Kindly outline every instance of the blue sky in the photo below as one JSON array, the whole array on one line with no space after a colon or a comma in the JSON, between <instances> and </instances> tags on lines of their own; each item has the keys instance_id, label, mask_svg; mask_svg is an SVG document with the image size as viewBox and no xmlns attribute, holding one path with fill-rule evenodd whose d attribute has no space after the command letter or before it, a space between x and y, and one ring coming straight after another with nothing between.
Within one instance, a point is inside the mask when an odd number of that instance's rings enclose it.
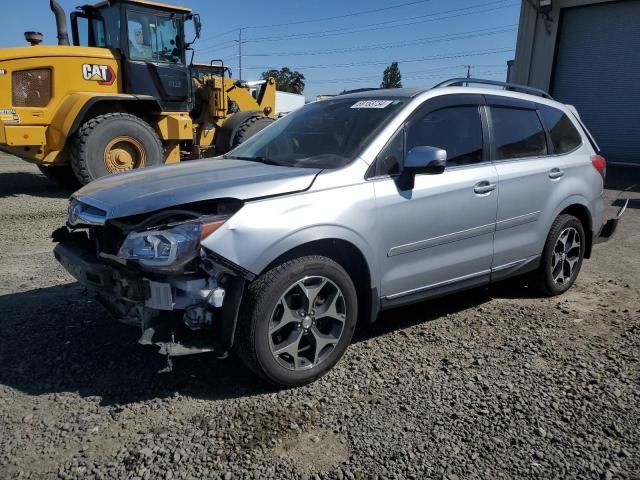
<instances>
[{"instance_id":1,"label":"blue sky","mask_svg":"<svg viewBox=\"0 0 640 480\"><path fill-rule=\"evenodd\" d=\"M234 75L238 77L238 28L243 27L243 78L247 80L257 79L264 69L288 66L305 74L307 86L304 93L309 100L320 94L338 93L344 89L379 86L384 68L393 61L398 61L405 86L430 86L444 79L464 75L469 64L473 76L501 80L506 77L506 62L514 56L520 0L364 0L315 2L298 0L280 0L273 2L246 0L232 10L227 7L231 4L213 0L182 0L180 4L191 7L201 15L203 25L202 38L196 45L196 59L207 62L212 58L222 58L232 67ZM46 0L23 0L5 5L3 27L0 31L0 47L24 45L23 32L27 30L41 31L45 36L45 43L55 43L55 22ZM58 0L68 13L82 0Z\"/></svg>"}]
</instances>

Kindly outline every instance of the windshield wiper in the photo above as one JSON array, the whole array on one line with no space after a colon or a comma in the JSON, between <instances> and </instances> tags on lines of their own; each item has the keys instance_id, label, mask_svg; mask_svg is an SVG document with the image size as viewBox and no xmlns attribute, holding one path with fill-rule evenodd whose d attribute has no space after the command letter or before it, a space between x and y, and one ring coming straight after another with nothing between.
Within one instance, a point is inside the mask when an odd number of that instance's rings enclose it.
<instances>
[{"instance_id":1,"label":"windshield wiper","mask_svg":"<svg viewBox=\"0 0 640 480\"><path fill-rule=\"evenodd\" d=\"M280 166L289 166L289 164L264 157L260 156L249 157L239 156L229 155L231 156L224 156L224 158L235 159L249 161L253 161L271 165Z\"/></svg>"}]
</instances>

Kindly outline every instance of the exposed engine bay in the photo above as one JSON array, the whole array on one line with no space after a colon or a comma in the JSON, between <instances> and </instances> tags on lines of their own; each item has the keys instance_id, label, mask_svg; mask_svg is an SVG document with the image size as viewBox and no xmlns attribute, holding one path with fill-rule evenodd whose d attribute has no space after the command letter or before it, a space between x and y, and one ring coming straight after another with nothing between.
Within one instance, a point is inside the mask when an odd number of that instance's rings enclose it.
<instances>
[{"instance_id":1,"label":"exposed engine bay","mask_svg":"<svg viewBox=\"0 0 640 480\"><path fill-rule=\"evenodd\" d=\"M230 216L242 207L242 202L234 199L224 199L186 205L157 212L101 222L91 215L91 207L72 199L67 226L53 232L53 240L58 243L54 251L56 259L83 285L96 292L98 300L121 322L141 329L140 344L159 346L159 352L169 357L205 352L215 352L223 359L232 346L236 322L245 282L253 275L201 246L200 242L227 221ZM85 215L77 215L79 205L84 209Z\"/></svg>"}]
</instances>

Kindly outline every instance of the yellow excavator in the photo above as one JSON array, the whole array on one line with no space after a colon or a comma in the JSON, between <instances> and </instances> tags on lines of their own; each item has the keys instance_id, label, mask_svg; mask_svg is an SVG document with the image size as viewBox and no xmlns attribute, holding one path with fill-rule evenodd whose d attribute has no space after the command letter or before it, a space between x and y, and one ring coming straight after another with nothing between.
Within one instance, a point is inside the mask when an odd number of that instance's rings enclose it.
<instances>
[{"instance_id":1,"label":"yellow excavator","mask_svg":"<svg viewBox=\"0 0 640 480\"><path fill-rule=\"evenodd\" d=\"M43 36L37 32L26 32L25 37L30 46L0 49L0 149L36 164L45 175L59 183L78 182L84 184L105 175L143 167L213 156L225 153L272 122L275 111L275 82L273 78L249 83L233 79L221 61L195 65L187 57L193 58L193 44L201 35L201 19L188 8L143 0L110 0L79 7L70 15L71 37L70 42L65 13L56 0L49 1L56 20L58 45L42 46ZM189 43L185 37L185 25L192 21L195 38Z\"/></svg>"}]
</instances>

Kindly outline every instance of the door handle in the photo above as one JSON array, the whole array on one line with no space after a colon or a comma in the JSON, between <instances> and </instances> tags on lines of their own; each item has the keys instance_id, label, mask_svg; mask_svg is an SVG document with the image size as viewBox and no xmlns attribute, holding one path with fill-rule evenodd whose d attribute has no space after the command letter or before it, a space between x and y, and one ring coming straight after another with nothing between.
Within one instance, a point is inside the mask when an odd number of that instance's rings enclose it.
<instances>
[{"instance_id":1,"label":"door handle","mask_svg":"<svg viewBox=\"0 0 640 480\"><path fill-rule=\"evenodd\" d=\"M496 188L496 184L495 183L491 183L488 181L481 181L474 186L474 192L479 195L486 194L490 193L492 191Z\"/></svg>"},{"instance_id":2,"label":"door handle","mask_svg":"<svg viewBox=\"0 0 640 480\"><path fill-rule=\"evenodd\" d=\"M562 170L556 167L553 167L549 172L549 178L552 179L557 179L561 178L564 174L565 172Z\"/></svg>"}]
</instances>

